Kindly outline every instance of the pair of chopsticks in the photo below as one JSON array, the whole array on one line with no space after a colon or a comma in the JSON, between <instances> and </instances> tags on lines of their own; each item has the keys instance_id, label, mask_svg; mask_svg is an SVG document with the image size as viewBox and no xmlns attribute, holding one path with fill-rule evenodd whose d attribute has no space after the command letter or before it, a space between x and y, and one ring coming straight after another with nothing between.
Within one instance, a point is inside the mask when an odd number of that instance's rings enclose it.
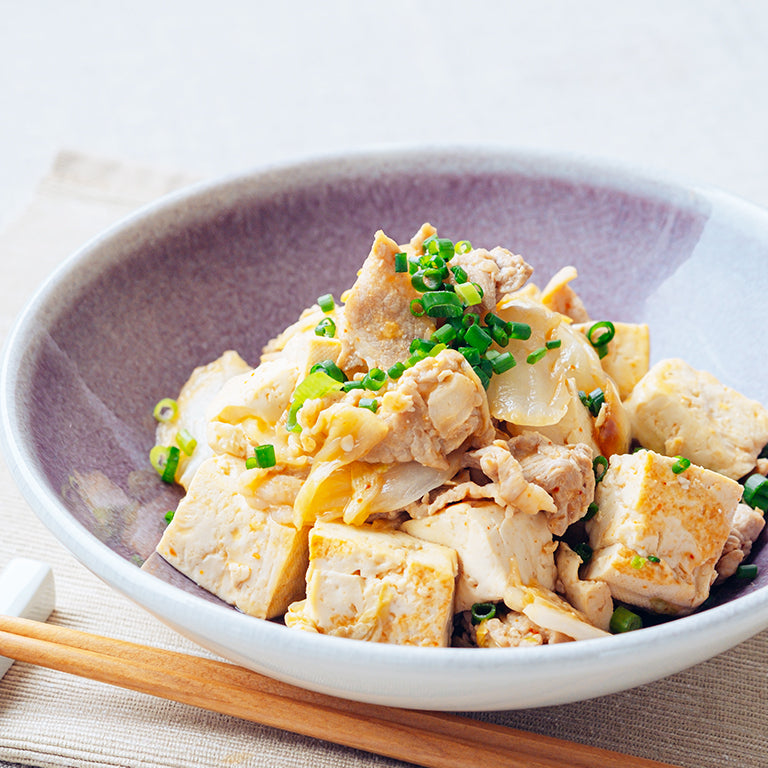
<instances>
[{"instance_id":1,"label":"pair of chopsticks","mask_svg":"<svg viewBox=\"0 0 768 768\"><path fill-rule=\"evenodd\" d=\"M676 768L667 764L517 730L451 714L407 710L353 702L313 692L277 681L233 664L91 634L59 626L12 617L0 616L0 656L49 668L308 736L430 768L463 768L480 764L500 768L615 768Z\"/></svg>"}]
</instances>

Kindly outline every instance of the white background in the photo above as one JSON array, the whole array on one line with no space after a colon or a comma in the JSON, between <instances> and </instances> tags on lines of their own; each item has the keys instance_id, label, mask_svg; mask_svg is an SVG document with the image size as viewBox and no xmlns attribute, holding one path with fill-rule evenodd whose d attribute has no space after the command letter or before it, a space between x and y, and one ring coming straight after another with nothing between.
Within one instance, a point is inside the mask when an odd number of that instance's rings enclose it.
<instances>
[{"instance_id":1,"label":"white background","mask_svg":"<svg viewBox=\"0 0 768 768\"><path fill-rule=\"evenodd\" d=\"M110 0L0 0L0 227L19 214L58 150L75 149L103 157L210 177L313 156L366 149L422 145L489 145L575 153L630 165L649 172L716 186L768 205L768 3L758 0L562 0L523 2L325 0L321 2Z\"/></svg>"}]
</instances>

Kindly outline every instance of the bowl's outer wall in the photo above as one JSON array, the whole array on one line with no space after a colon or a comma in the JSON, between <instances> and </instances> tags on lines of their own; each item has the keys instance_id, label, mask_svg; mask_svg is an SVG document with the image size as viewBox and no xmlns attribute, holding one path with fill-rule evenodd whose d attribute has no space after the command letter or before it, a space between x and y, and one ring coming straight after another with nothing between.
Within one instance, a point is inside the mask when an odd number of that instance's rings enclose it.
<instances>
[{"instance_id":1,"label":"bowl's outer wall","mask_svg":"<svg viewBox=\"0 0 768 768\"><path fill-rule=\"evenodd\" d=\"M606 171L508 158L431 155L348 163L332 162L238 178L164 201L84 248L43 292L25 329L27 352L20 361L13 394L17 434L22 434L42 481L84 527L122 557L141 565L150 557L164 527L163 513L178 502L179 492L162 483L147 462L154 435L153 406L163 396L174 396L194 368L233 348L254 365L265 342L290 323L321 294L331 292L337 297L352 284L378 227L403 243L425 222L432 222L443 236L470 240L477 248L503 245L523 255L535 268L533 281L542 286L561 266L573 264L580 274L576 287L594 318L649 322L653 339L664 352L699 321L682 314L683 327L670 329L665 321L668 306L656 299L687 269L703 270L715 259L704 234L711 220L710 198L660 183L630 180ZM715 237L764 261L768 237L756 241L725 222ZM209 597L155 557L147 563L153 573L187 591ZM728 590L728 597L759 588L768 577L768 563L757 580ZM765 361L751 362L750 381L764 381ZM718 361L730 353L720 343ZM711 298L703 293L697 300L711 305ZM758 545L758 562L768 557ZM684 343L679 356L691 358Z\"/></svg>"}]
</instances>

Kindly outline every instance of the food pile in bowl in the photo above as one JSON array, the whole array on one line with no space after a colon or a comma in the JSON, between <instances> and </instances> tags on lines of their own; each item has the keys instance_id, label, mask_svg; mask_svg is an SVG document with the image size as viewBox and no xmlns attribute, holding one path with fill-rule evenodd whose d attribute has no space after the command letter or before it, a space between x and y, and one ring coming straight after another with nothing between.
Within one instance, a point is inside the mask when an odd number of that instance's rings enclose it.
<instances>
[{"instance_id":1,"label":"food pile in bowl","mask_svg":"<svg viewBox=\"0 0 768 768\"><path fill-rule=\"evenodd\" d=\"M399 244L379 231L352 287L338 301L327 293L267 345L254 368L233 349L194 371L182 389L157 403L156 444L149 457L164 481L179 484L185 491L156 550L166 561L202 587L251 616L279 620L295 630L387 643L428 646L518 647L574 641L637 629L645 621L688 614L703 605L717 582L755 576L748 554L764 526L763 513L768 505L768 410L680 359L664 359L649 369L649 327L591 316L573 286L577 270L566 265L541 288L531 283L532 268L521 256L499 245L490 250L442 237L426 223L407 244Z\"/></svg>"}]
</instances>

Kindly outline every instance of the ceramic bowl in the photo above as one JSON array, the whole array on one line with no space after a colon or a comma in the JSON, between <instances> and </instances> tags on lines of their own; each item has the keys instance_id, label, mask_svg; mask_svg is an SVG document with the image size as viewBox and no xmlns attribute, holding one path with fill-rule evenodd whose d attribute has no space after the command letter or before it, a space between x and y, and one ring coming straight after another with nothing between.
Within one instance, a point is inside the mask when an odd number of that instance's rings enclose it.
<instances>
[{"instance_id":1,"label":"ceramic bowl","mask_svg":"<svg viewBox=\"0 0 768 768\"><path fill-rule=\"evenodd\" d=\"M658 679L720 653L768 626L768 552L759 541L753 556L761 570L757 578L719 591L708 610L630 633L587 641L525 649L433 649L376 644L305 633L239 613L196 587L151 554L164 526L163 512L179 498L147 464L154 431L152 407L160 398L177 391L194 366L208 362L230 347L254 363L263 344L323 292L338 294L352 283L377 228L403 242L426 220L436 225L442 235L489 247L502 244L522 254L535 268L534 281L541 285L562 265L573 264L580 271L577 287L593 316L650 324L653 359L679 355L754 398L768 403L768 357L754 352L763 337L760 322L768 286L768 213L720 192L645 177L633 172L578 159L487 150L446 149L330 158L233 177L168 196L129 217L73 254L39 290L18 320L5 348L2 371L2 434L5 453L17 483L37 515L83 564L114 588L203 647L270 676L333 695L375 703L440 710L493 710L560 704L618 691Z\"/></svg>"}]
</instances>

